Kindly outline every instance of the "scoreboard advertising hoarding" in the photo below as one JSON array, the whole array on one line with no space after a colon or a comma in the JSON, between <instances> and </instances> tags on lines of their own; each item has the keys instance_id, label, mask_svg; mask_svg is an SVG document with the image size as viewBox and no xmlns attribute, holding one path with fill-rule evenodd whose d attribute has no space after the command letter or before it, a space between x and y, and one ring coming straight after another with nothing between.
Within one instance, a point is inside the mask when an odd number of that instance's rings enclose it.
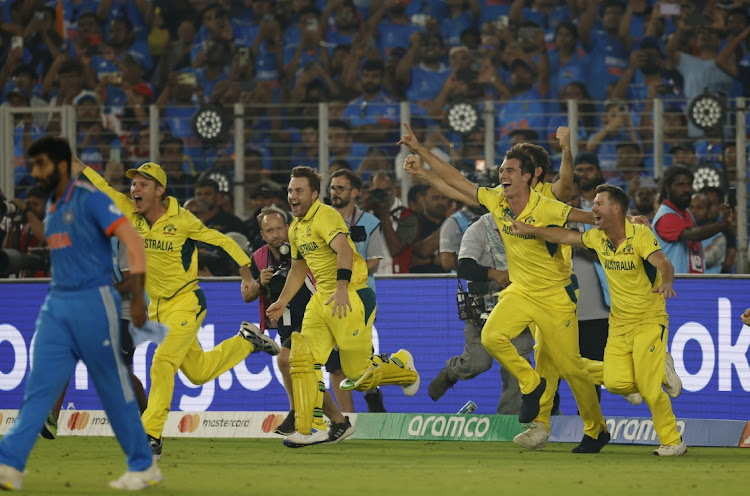
<instances>
[{"instance_id":1,"label":"scoreboard advertising hoarding","mask_svg":"<svg viewBox=\"0 0 750 496\"><path fill-rule=\"evenodd\" d=\"M675 415L680 418L750 420L750 329L742 324L739 316L750 304L750 278L678 278L675 283L677 298L667 302L670 319L669 346L684 387L683 394L673 401ZM454 413L469 400L478 404L477 414L494 414L502 385L498 365L470 381L460 381L436 403L426 394L429 383L443 367L447 359L462 352L464 344L463 324L457 317L455 278L395 278L377 280L378 307L373 339L376 353L408 348L413 354L423 384L416 396L406 398L399 387L383 387L385 406L389 412L414 413ZM275 358L261 352L253 355L216 379L200 386L194 385L179 371L171 407L172 411L286 411L289 405ZM0 409L18 409L21 403L26 379L31 368L35 320L48 289L45 282L25 282L0 283ZM206 280L201 283L208 301L208 312L198 337L204 350L237 333L241 321L258 322L258 302L246 304L241 299L238 280ZM102 409L84 364L79 363L70 382L63 405L65 409L94 410ZM634 407L618 396L602 392L602 409L606 416L651 417L645 404ZM151 382L148 372L155 345L148 342L137 349L134 358L134 371L148 391ZM572 395L564 382L560 385L562 413L575 415L577 409ZM368 411L362 394L354 393L355 410ZM276 330L270 330L271 337L276 337Z\"/></svg>"}]
</instances>

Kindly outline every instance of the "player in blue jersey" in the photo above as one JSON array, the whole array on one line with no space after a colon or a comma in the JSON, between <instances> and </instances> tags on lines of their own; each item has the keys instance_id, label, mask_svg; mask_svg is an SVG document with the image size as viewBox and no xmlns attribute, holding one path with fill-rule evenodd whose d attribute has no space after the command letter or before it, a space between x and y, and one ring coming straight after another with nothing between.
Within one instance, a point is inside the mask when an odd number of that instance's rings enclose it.
<instances>
[{"instance_id":1,"label":"player in blue jersey","mask_svg":"<svg viewBox=\"0 0 750 496\"><path fill-rule=\"evenodd\" d=\"M120 297L112 284L112 255L109 237L115 235L127 246L132 284L131 315L134 325L140 327L146 322L146 306L143 289L146 262L143 240L111 200L92 185L71 179L71 149L64 139L47 135L34 142L27 152L32 176L43 190L50 193L45 222L45 233L51 253L51 281L48 293L37 320L33 364L27 380L23 402L16 422L0 442L0 489L21 490L26 462L50 409L80 360L87 366L116 437L127 456L128 471L109 485L116 489L139 490L161 482L162 476L155 462L140 418L136 400L120 350Z\"/></svg>"}]
</instances>

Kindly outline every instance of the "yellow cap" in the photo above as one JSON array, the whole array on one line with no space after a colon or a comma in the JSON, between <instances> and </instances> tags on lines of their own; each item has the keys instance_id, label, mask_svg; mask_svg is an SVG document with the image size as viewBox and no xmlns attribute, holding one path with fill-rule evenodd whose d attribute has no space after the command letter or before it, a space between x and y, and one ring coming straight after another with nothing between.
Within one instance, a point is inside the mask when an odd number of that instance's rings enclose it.
<instances>
[{"instance_id":1,"label":"yellow cap","mask_svg":"<svg viewBox=\"0 0 750 496\"><path fill-rule=\"evenodd\" d=\"M166 174L160 166L156 163L146 162L136 169L129 169L126 173L126 177L132 179L136 174L140 174L159 183L165 188L167 184L167 179Z\"/></svg>"}]
</instances>

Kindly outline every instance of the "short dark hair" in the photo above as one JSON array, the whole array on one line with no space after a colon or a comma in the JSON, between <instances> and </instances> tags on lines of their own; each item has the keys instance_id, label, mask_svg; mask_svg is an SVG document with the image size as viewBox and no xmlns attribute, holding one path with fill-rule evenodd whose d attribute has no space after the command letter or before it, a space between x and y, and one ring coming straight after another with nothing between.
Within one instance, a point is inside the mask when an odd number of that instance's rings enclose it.
<instances>
[{"instance_id":1,"label":"short dark hair","mask_svg":"<svg viewBox=\"0 0 750 496\"><path fill-rule=\"evenodd\" d=\"M684 175L689 177L691 182L694 180L694 175L690 168L686 166L678 164L674 164L666 169L664 175L659 200L661 202L668 198L668 194L672 185L676 180L678 176Z\"/></svg>"},{"instance_id":2,"label":"short dark hair","mask_svg":"<svg viewBox=\"0 0 750 496\"><path fill-rule=\"evenodd\" d=\"M505 160L515 159L520 161L521 167L521 173L530 173L529 186L535 175L535 169L537 165L531 153L521 146L522 144L516 144L505 154Z\"/></svg>"},{"instance_id":3,"label":"short dark hair","mask_svg":"<svg viewBox=\"0 0 750 496\"><path fill-rule=\"evenodd\" d=\"M160 153L164 154L164 150L167 145L173 144L177 144L181 146L184 151L184 143L182 139L174 136L166 136L161 142L159 146L160 150Z\"/></svg>"},{"instance_id":4,"label":"short dark hair","mask_svg":"<svg viewBox=\"0 0 750 496\"><path fill-rule=\"evenodd\" d=\"M407 196L407 202L411 203L412 202L416 201L419 196L424 196L431 185L428 184L421 183L417 184L411 186L408 191Z\"/></svg>"},{"instance_id":5,"label":"short dark hair","mask_svg":"<svg viewBox=\"0 0 750 496\"><path fill-rule=\"evenodd\" d=\"M339 119L335 119L337 120L331 120L329 123L329 128L339 128L344 129L347 131L351 131L351 125L347 122L343 120Z\"/></svg>"},{"instance_id":6,"label":"short dark hair","mask_svg":"<svg viewBox=\"0 0 750 496\"><path fill-rule=\"evenodd\" d=\"M531 143L526 142L524 143L520 143L516 145L530 154L536 166L542 168L542 173L539 180L542 181L551 166L551 162L548 151L541 146Z\"/></svg>"},{"instance_id":7,"label":"short dark hair","mask_svg":"<svg viewBox=\"0 0 750 496\"><path fill-rule=\"evenodd\" d=\"M83 74L84 70L82 63L76 60L67 60L60 64L58 71L58 75L61 74L76 72L76 73Z\"/></svg>"},{"instance_id":8,"label":"short dark hair","mask_svg":"<svg viewBox=\"0 0 750 496\"><path fill-rule=\"evenodd\" d=\"M366 71L377 71L381 73L385 73L385 67L383 61L380 59L366 59L363 63L360 70L361 72Z\"/></svg>"},{"instance_id":9,"label":"short dark hair","mask_svg":"<svg viewBox=\"0 0 750 496\"><path fill-rule=\"evenodd\" d=\"M702 193L708 195L712 195L710 194L716 195L720 202L724 202L725 197L725 193L721 188L713 186L705 186L699 191Z\"/></svg>"},{"instance_id":10,"label":"short dark hair","mask_svg":"<svg viewBox=\"0 0 750 496\"><path fill-rule=\"evenodd\" d=\"M47 154L48 158L56 165L64 161L68 163L69 171L72 163L72 152L67 140L59 136L46 135L34 141L28 148L27 153L27 157L35 157L43 154Z\"/></svg>"},{"instance_id":11,"label":"short dark hair","mask_svg":"<svg viewBox=\"0 0 750 496\"><path fill-rule=\"evenodd\" d=\"M595 190L597 194L606 192L609 193L610 200L620 206L622 214L626 214L629 206L629 196L620 187L610 184L605 183L597 186Z\"/></svg>"},{"instance_id":12,"label":"short dark hair","mask_svg":"<svg viewBox=\"0 0 750 496\"><path fill-rule=\"evenodd\" d=\"M211 187L217 194L220 190L220 187L217 181L209 177L202 176L197 182L195 186L196 188L201 187Z\"/></svg>"},{"instance_id":13,"label":"short dark hair","mask_svg":"<svg viewBox=\"0 0 750 496\"><path fill-rule=\"evenodd\" d=\"M292 169L290 177L293 178L306 178L312 191L316 191L320 193L321 176L318 173L318 172L311 168L306 166L297 166Z\"/></svg>"},{"instance_id":14,"label":"short dark hair","mask_svg":"<svg viewBox=\"0 0 750 496\"><path fill-rule=\"evenodd\" d=\"M332 174L331 179L342 176L346 178L350 183L351 187L360 190L362 186L362 182L360 178L354 173L350 170L346 169L339 169Z\"/></svg>"},{"instance_id":15,"label":"short dark hair","mask_svg":"<svg viewBox=\"0 0 750 496\"><path fill-rule=\"evenodd\" d=\"M579 152L575 157L574 164L577 165L584 163L590 164L595 166L599 170L601 170L598 157L595 153L589 152Z\"/></svg>"}]
</instances>

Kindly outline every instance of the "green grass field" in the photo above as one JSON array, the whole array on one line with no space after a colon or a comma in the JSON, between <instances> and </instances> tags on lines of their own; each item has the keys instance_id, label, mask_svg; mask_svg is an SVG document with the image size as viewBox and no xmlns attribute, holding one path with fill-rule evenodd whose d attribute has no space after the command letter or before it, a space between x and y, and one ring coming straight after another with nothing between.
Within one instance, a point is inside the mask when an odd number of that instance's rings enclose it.
<instances>
[{"instance_id":1,"label":"green grass field","mask_svg":"<svg viewBox=\"0 0 750 496\"><path fill-rule=\"evenodd\" d=\"M750 449L728 448L690 448L685 456L672 459L654 457L647 446L608 446L598 455L575 455L569 452L573 444L552 444L538 452L525 451L508 442L437 442L346 440L337 445L322 445L301 449L284 448L280 440L230 439L167 439L160 466L165 478L164 484L145 492L154 495L369 495L532 495L536 496L581 495L747 495L750 470ZM126 470L124 458L113 437L63 437L53 441L40 439L31 455L24 484L24 493L52 495L114 494L107 484Z\"/></svg>"}]
</instances>

